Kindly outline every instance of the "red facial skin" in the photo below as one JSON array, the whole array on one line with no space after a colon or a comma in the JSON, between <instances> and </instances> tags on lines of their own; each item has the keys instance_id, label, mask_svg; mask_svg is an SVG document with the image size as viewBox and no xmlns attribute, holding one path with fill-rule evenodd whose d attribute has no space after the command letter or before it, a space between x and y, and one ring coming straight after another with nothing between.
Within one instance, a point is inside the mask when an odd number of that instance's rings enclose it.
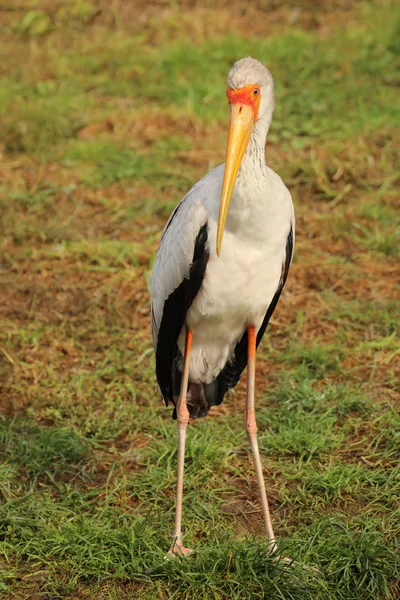
<instances>
[{"instance_id":1,"label":"red facial skin","mask_svg":"<svg viewBox=\"0 0 400 600\"><path fill-rule=\"evenodd\" d=\"M254 116L254 123L257 119L260 100L260 87L257 85L249 85L245 87L240 89L234 90L227 88L226 93L230 104L242 104L250 106L252 108Z\"/></svg>"}]
</instances>

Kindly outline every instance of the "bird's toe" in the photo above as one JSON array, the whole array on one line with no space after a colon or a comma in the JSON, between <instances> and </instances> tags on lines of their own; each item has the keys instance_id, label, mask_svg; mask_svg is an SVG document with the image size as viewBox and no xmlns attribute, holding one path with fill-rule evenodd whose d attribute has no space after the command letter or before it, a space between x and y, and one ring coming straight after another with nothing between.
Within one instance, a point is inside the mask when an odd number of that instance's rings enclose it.
<instances>
[{"instance_id":1,"label":"bird's toe","mask_svg":"<svg viewBox=\"0 0 400 600\"><path fill-rule=\"evenodd\" d=\"M173 557L185 557L190 555L193 551L193 549L186 548L183 544L181 540L175 540L171 546L165 558L169 559Z\"/></svg>"}]
</instances>

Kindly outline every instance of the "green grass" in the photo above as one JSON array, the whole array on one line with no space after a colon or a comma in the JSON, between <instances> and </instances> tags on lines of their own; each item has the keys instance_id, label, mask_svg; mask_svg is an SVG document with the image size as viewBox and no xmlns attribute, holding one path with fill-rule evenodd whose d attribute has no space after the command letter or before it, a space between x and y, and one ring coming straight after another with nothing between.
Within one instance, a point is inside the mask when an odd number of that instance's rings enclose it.
<instances>
[{"instance_id":1,"label":"green grass","mask_svg":"<svg viewBox=\"0 0 400 600\"><path fill-rule=\"evenodd\" d=\"M400 116L398 99L400 13L394 3L346 3L329 8L305 5L299 13L289 4L245 14L239 4L189 8L172 3L140 5L141 26L126 3L74 2L49 4L36 0L26 7L4 10L4 39L0 47L1 188L0 384L2 388L0 430L0 596L5 598L144 599L395 600L400 583L399 361L399 278L398 141ZM228 114L224 89L227 72L236 59L249 54L267 63L276 80L276 108L266 158L289 186L297 211L296 255L282 299L258 354L257 415L266 484L281 555L295 561L289 566L267 555L254 473L243 426L244 386L241 382L215 415L188 427L183 522L186 543L196 551L189 559L165 561L174 519L174 489L176 478L176 428L157 394L151 343L148 279L162 228L175 204L198 178L224 158Z\"/></svg>"}]
</instances>

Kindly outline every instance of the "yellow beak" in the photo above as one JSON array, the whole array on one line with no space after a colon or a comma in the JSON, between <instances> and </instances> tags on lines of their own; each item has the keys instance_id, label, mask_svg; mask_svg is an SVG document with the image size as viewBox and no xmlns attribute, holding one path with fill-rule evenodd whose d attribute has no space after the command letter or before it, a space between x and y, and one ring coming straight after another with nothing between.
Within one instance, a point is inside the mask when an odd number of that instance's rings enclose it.
<instances>
[{"instance_id":1,"label":"yellow beak","mask_svg":"<svg viewBox=\"0 0 400 600\"><path fill-rule=\"evenodd\" d=\"M249 105L238 103L234 103L230 105L231 114L230 117L230 125L224 177L220 205L217 233L217 239L216 250L218 258L220 254L223 234L231 196L235 181L254 126L254 114L253 109Z\"/></svg>"}]
</instances>

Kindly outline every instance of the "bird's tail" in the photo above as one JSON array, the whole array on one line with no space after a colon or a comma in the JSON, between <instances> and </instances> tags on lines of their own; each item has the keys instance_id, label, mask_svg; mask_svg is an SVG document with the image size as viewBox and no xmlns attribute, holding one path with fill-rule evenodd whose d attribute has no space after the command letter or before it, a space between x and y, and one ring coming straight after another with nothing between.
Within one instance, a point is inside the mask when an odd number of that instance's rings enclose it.
<instances>
[{"instance_id":1,"label":"bird's tail","mask_svg":"<svg viewBox=\"0 0 400 600\"><path fill-rule=\"evenodd\" d=\"M204 392L204 388L203 384L198 384L191 382L189 382L187 397L187 405L189 412L190 417L195 419L203 417L207 415L210 409L210 406L205 396Z\"/></svg>"},{"instance_id":2,"label":"bird's tail","mask_svg":"<svg viewBox=\"0 0 400 600\"><path fill-rule=\"evenodd\" d=\"M211 406L220 404L223 398L223 394L219 388L218 379L208 384L196 383L189 381L187 396L187 407L191 418L195 419L205 417L208 413L211 407ZM174 404L176 405L178 399L179 393L174 394ZM173 414L173 418L176 419L176 407Z\"/></svg>"}]
</instances>

